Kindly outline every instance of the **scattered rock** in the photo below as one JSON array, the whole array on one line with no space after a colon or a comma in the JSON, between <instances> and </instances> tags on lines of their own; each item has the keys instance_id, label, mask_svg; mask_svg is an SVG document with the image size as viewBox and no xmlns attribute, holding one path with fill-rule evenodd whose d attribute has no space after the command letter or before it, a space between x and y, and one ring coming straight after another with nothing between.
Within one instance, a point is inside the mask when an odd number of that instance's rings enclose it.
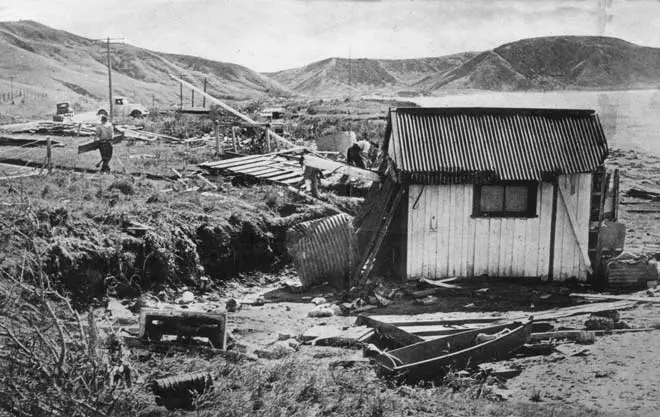
<instances>
[{"instance_id":1,"label":"scattered rock","mask_svg":"<svg viewBox=\"0 0 660 417\"><path fill-rule=\"evenodd\" d=\"M195 299L195 298L194 294L190 291L184 291L181 296L176 303L181 304L187 304L192 303Z\"/></svg>"},{"instance_id":2,"label":"scattered rock","mask_svg":"<svg viewBox=\"0 0 660 417\"><path fill-rule=\"evenodd\" d=\"M392 300L389 299L376 293L374 295L376 299L376 304L383 307L387 307L390 303L391 305Z\"/></svg>"},{"instance_id":3,"label":"scattered rock","mask_svg":"<svg viewBox=\"0 0 660 417\"><path fill-rule=\"evenodd\" d=\"M288 343L289 346L295 350L298 350L300 346L300 342L299 342L294 338L290 338L284 341L287 343Z\"/></svg>"},{"instance_id":4,"label":"scattered rock","mask_svg":"<svg viewBox=\"0 0 660 417\"><path fill-rule=\"evenodd\" d=\"M310 312L309 311L308 317L314 318L318 318L329 317L333 316L334 314L333 310L329 308L319 308L321 309L314 310Z\"/></svg>"},{"instance_id":5,"label":"scattered rock","mask_svg":"<svg viewBox=\"0 0 660 417\"><path fill-rule=\"evenodd\" d=\"M295 352L295 349L289 345L288 341L278 341L269 347L265 349L258 349L253 352L260 358L265 359L281 359L285 357L290 354Z\"/></svg>"},{"instance_id":6,"label":"scattered rock","mask_svg":"<svg viewBox=\"0 0 660 417\"><path fill-rule=\"evenodd\" d=\"M581 346L574 344L562 344L555 347L555 350L567 356L583 356L587 355L590 351L588 347Z\"/></svg>"},{"instance_id":7,"label":"scattered rock","mask_svg":"<svg viewBox=\"0 0 660 417\"><path fill-rule=\"evenodd\" d=\"M331 311L332 311L333 315L338 316L344 315L343 314L342 308L338 305L334 304L328 307Z\"/></svg>"},{"instance_id":8,"label":"scattered rock","mask_svg":"<svg viewBox=\"0 0 660 417\"><path fill-rule=\"evenodd\" d=\"M228 312L234 312L238 311L239 308L240 310L240 303L234 299L229 299L231 300L228 300L225 307Z\"/></svg>"},{"instance_id":9,"label":"scattered rock","mask_svg":"<svg viewBox=\"0 0 660 417\"><path fill-rule=\"evenodd\" d=\"M480 370L488 372L492 376L503 379L509 379L519 375L522 371L522 369L518 367L512 366L505 364L493 362L489 363L484 363L477 365Z\"/></svg>"},{"instance_id":10,"label":"scattered rock","mask_svg":"<svg viewBox=\"0 0 660 417\"><path fill-rule=\"evenodd\" d=\"M432 295L428 295L428 296L421 298L415 300L415 304L424 305L432 305L436 303L439 299L438 297Z\"/></svg>"},{"instance_id":11,"label":"scattered rock","mask_svg":"<svg viewBox=\"0 0 660 417\"><path fill-rule=\"evenodd\" d=\"M323 297L317 297L313 299L312 298L311 303L312 303L318 306L319 305L328 303L327 302L327 300Z\"/></svg>"},{"instance_id":12,"label":"scattered rock","mask_svg":"<svg viewBox=\"0 0 660 417\"><path fill-rule=\"evenodd\" d=\"M595 312L590 315L592 316L608 318L617 323L620 319L620 313L616 310L607 310L605 311Z\"/></svg>"},{"instance_id":13,"label":"scattered rock","mask_svg":"<svg viewBox=\"0 0 660 417\"><path fill-rule=\"evenodd\" d=\"M295 338L292 334L288 333L278 333L278 340L282 341L283 340L295 339Z\"/></svg>"},{"instance_id":14,"label":"scattered rock","mask_svg":"<svg viewBox=\"0 0 660 417\"><path fill-rule=\"evenodd\" d=\"M603 330L624 329L631 328L624 322L620 321L616 321L607 317L603 317L593 316L585 321L585 328L588 330Z\"/></svg>"},{"instance_id":15,"label":"scattered rock","mask_svg":"<svg viewBox=\"0 0 660 417\"><path fill-rule=\"evenodd\" d=\"M262 296L258 296L252 303L253 306L261 306L265 305L265 298Z\"/></svg>"},{"instance_id":16,"label":"scattered rock","mask_svg":"<svg viewBox=\"0 0 660 417\"><path fill-rule=\"evenodd\" d=\"M213 293L208 295L207 294L206 300L213 302L217 302L221 301L219 295Z\"/></svg>"}]
</instances>

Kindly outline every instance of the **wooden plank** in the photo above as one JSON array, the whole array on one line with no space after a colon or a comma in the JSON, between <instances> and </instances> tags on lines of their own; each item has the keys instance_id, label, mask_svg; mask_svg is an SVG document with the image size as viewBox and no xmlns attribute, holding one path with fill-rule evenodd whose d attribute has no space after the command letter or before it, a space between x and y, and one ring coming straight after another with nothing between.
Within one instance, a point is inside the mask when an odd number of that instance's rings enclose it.
<instances>
[{"instance_id":1,"label":"wooden plank","mask_svg":"<svg viewBox=\"0 0 660 417\"><path fill-rule=\"evenodd\" d=\"M578 297L590 299L601 300L611 300L632 301L637 302L656 303L660 303L660 297L648 297L628 296L624 296L601 294L570 293L570 296L574 297Z\"/></svg>"},{"instance_id":2,"label":"wooden plank","mask_svg":"<svg viewBox=\"0 0 660 417\"><path fill-rule=\"evenodd\" d=\"M489 258L490 248L489 244L490 240L488 237L490 232L490 220L486 218L474 218L470 220L475 224L474 242L474 276L480 276L489 273Z\"/></svg>"},{"instance_id":3,"label":"wooden plank","mask_svg":"<svg viewBox=\"0 0 660 417\"><path fill-rule=\"evenodd\" d=\"M424 204L424 195L427 191L427 187L423 185L411 185L409 194L410 196L409 225L411 229L408 234L408 261L409 265L408 274L408 279L411 279L423 276L424 256L424 246L427 242L427 238L428 231L426 225L426 207Z\"/></svg>"},{"instance_id":4,"label":"wooden plank","mask_svg":"<svg viewBox=\"0 0 660 417\"><path fill-rule=\"evenodd\" d=\"M308 154L303 157L303 164L310 167L340 173L349 177L361 179L367 181L380 181L381 179L377 173L369 170L363 169L316 156Z\"/></svg>"},{"instance_id":5,"label":"wooden plank","mask_svg":"<svg viewBox=\"0 0 660 417\"><path fill-rule=\"evenodd\" d=\"M455 285L449 284L447 283L457 279L457 277L451 277L453 278L449 278L440 280L433 280L426 278L422 278L418 281L434 286L435 287L450 289L458 289L462 288L462 287Z\"/></svg>"},{"instance_id":6,"label":"wooden plank","mask_svg":"<svg viewBox=\"0 0 660 417\"><path fill-rule=\"evenodd\" d=\"M501 232L502 218L489 218L488 221L489 227L487 236L488 242L488 259L487 272L489 276L497 277L499 275L499 271L501 242Z\"/></svg>"},{"instance_id":7,"label":"wooden plank","mask_svg":"<svg viewBox=\"0 0 660 417\"><path fill-rule=\"evenodd\" d=\"M475 275L475 248L477 244L476 231L476 224L475 220L471 218L473 206L473 184L465 184L464 187L465 202L464 209L464 216L467 227L467 232L464 238L465 249L466 275L467 277L471 277Z\"/></svg>"},{"instance_id":8,"label":"wooden plank","mask_svg":"<svg viewBox=\"0 0 660 417\"><path fill-rule=\"evenodd\" d=\"M226 165L227 164L236 162L240 164L246 161L265 158L273 158L277 156L281 156L282 158L286 158L286 156L297 157L300 153L307 152L307 148L303 147L296 147L280 151L274 152L266 154L260 154L241 156L234 158L225 159L223 160L200 163L199 166L206 168L214 168Z\"/></svg>"},{"instance_id":9,"label":"wooden plank","mask_svg":"<svg viewBox=\"0 0 660 417\"><path fill-rule=\"evenodd\" d=\"M533 342L538 341L550 339L568 339L573 341L582 342L593 342L595 339L595 335L592 331L578 330L566 330L562 331L544 332L536 333L532 333L529 340Z\"/></svg>"},{"instance_id":10,"label":"wooden plank","mask_svg":"<svg viewBox=\"0 0 660 417\"><path fill-rule=\"evenodd\" d=\"M365 325L378 331L382 335L392 341L401 346L404 346L425 341L422 337L409 333L399 328L394 325L382 322L364 315L358 315L355 325L360 326Z\"/></svg>"},{"instance_id":11,"label":"wooden plank","mask_svg":"<svg viewBox=\"0 0 660 417\"><path fill-rule=\"evenodd\" d=\"M403 194L402 190L398 189L390 206L385 219L380 226L378 231L369 244L366 254L358 264L353 274L353 283L359 285L365 282L368 278L375 264L375 259L379 251L384 239L388 232L391 223L397 210Z\"/></svg>"},{"instance_id":12,"label":"wooden plank","mask_svg":"<svg viewBox=\"0 0 660 417\"><path fill-rule=\"evenodd\" d=\"M591 274L593 272L590 259L588 253L588 248L586 242L581 242L579 232L577 228L578 224L577 220L574 215L568 202L563 189L559 186L559 192L560 200L564 207L565 211L568 215L569 224L576 242L578 246L587 270Z\"/></svg>"},{"instance_id":13,"label":"wooden plank","mask_svg":"<svg viewBox=\"0 0 660 417\"><path fill-rule=\"evenodd\" d=\"M517 219L509 218L501 218L501 226L499 250L500 250L498 276L511 276L513 268L513 257L514 235L515 225L518 221Z\"/></svg>"},{"instance_id":14,"label":"wooden plank","mask_svg":"<svg viewBox=\"0 0 660 417\"><path fill-rule=\"evenodd\" d=\"M303 181L303 177L301 175L300 177L296 177L288 179L283 180L279 180L278 182L289 185L299 183Z\"/></svg>"},{"instance_id":15,"label":"wooden plank","mask_svg":"<svg viewBox=\"0 0 660 417\"><path fill-rule=\"evenodd\" d=\"M614 170L613 181L613 220L616 221L618 220L619 203L620 193L620 181L619 170L618 168Z\"/></svg>"},{"instance_id":16,"label":"wooden plank","mask_svg":"<svg viewBox=\"0 0 660 417\"><path fill-rule=\"evenodd\" d=\"M629 309L635 306L636 303L627 301L616 301L614 302L598 302L590 304L568 307L549 310L534 313L534 317L535 321L546 320L555 320L561 318L577 315L588 314L610 310L620 310Z\"/></svg>"}]
</instances>

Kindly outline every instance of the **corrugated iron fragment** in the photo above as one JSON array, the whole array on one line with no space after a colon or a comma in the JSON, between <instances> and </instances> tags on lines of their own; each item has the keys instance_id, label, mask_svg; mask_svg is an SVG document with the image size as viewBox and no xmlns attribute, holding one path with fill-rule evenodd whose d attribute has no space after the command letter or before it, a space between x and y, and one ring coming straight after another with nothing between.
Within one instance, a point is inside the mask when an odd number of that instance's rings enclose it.
<instances>
[{"instance_id":1,"label":"corrugated iron fragment","mask_svg":"<svg viewBox=\"0 0 660 417\"><path fill-rule=\"evenodd\" d=\"M305 222L293 226L287 233L287 247L297 270L303 286L309 286L326 282L342 287L347 281L351 271L356 262L357 244L353 224L353 217L346 214L339 214L322 219Z\"/></svg>"},{"instance_id":2,"label":"corrugated iron fragment","mask_svg":"<svg viewBox=\"0 0 660 417\"><path fill-rule=\"evenodd\" d=\"M603 162L608 152L605 136L597 115L591 110L476 108L403 108L393 110L390 115L388 132L391 132L386 148L401 175L409 181L420 183L445 184L468 182L483 180L542 180L543 173L558 172L566 174L590 172Z\"/></svg>"}]
</instances>

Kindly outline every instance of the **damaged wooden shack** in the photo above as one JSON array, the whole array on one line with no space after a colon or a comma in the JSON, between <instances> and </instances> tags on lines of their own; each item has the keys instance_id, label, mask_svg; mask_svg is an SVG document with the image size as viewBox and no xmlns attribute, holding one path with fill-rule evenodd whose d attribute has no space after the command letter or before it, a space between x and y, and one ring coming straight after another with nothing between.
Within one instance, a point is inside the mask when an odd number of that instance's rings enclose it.
<instances>
[{"instance_id":1,"label":"damaged wooden shack","mask_svg":"<svg viewBox=\"0 0 660 417\"><path fill-rule=\"evenodd\" d=\"M616 220L617 192L607 194L607 182L613 176L604 169L608 146L598 115L592 110L485 108L399 108L390 110L383 148L385 159L379 170L383 180L374 183L362 211L355 219L360 261L352 276L352 284L362 284L372 271L405 279L486 276L511 277L531 277L561 281L573 278L584 281L593 274L594 265L600 265L599 233L608 207L610 220Z\"/></svg>"}]
</instances>

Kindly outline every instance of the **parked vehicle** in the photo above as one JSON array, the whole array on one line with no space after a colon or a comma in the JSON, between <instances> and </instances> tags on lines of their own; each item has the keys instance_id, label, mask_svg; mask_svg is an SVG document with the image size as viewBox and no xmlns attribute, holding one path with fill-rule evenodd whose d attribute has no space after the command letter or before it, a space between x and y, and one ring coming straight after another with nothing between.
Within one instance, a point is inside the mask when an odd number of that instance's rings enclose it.
<instances>
[{"instance_id":1,"label":"parked vehicle","mask_svg":"<svg viewBox=\"0 0 660 417\"><path fill-rule=\"evenodd\" d=\"M145 106L136 103L132 103L128 101L125 97L115 97L113 100L113 116L126 117L132 117L136 118L143 117L149 114L149 112ZM109 114L107 108L103 107L96 112L98 116L103 115L101 114L108 116Z\"/></svg>"},{"instance_id":2,"label":"parked vehicle","mask_svg":"<svg viewBox=\"0 0 660 417\"><path fill-rule=\"evenodd\" d=\"M74 115L74 113L69 102L56 103L56 113L53 117L53 121L60 122L71 121Z\"/></svg>"}]
</instances>

